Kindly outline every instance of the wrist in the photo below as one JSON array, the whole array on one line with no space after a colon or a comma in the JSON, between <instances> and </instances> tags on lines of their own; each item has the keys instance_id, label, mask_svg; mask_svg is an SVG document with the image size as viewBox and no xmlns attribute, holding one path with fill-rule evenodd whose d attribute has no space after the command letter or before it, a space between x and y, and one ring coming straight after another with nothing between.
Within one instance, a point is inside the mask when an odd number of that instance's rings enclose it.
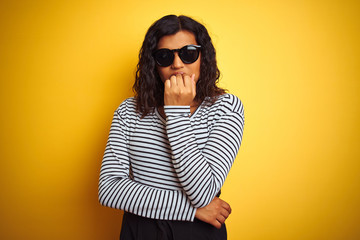
<instances>
[{"instance_id":1,"label":"wrist","mask_svg":"<svg viewBox=\"0 0 360 240\"><path fill-rule=\"evenodd\" d=\"M185 116L189 116L191 112L190 111L190 106L176 105L165 105L164 108L164 112L167 117L172 116L176 117Z\"/></svg>"}]
</instances>

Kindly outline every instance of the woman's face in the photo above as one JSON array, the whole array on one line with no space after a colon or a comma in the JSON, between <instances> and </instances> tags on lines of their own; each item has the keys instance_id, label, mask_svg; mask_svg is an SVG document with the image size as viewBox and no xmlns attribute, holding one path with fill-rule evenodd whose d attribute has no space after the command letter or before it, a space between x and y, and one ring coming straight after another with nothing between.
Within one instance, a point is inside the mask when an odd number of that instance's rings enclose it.
<instances>
[{"instance_id":1,"label":"woman's face","mask_svg":"<svg viewBox=\"0 0 360 240\"><path fill-rule=\"evenodd\" d=\"M201 52L198 59L194 63L188 64L183 63L179 57L178 52L174 52L175 56L173 63L167 67L163 67L157 66L157 70L159 74L162 81L164 82L168 79L173 75L180 74L186 74L190 76L195 73L195 82L197 82L200 76L200 72ZM163 36L158 42L157 49L167 48L168 49L179 49L187 45L197 45L197 43L194 34L188 31L182 30L172 35Z\"/></svg>"}]
</instances>

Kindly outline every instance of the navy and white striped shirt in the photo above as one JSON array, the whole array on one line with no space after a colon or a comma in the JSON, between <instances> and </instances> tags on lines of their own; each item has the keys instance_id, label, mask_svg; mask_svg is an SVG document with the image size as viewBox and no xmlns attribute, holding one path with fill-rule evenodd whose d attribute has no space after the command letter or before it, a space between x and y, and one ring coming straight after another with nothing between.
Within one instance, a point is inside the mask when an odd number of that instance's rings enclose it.
<instances>
[{"instance_id":1,"label":"navy and white striped shirt","mask_svg":"<svg viewBox=\"0 0 360 240\"><path fill-rule=\"evenodd\" d=\"M211 106L204 101L190 117L190 106L164 106L166 120L156 110L142 119L136 109L136 103L134 98L128 98L115 111L104 155L100 174L99 187L99 200L102 205L127 211L144 217L163 220L176 220L193 221L196 209L208 205L220 190L232 165L241 144L244 122L244 112L242 103L236 96L229 94L224 94Z\"/></svg>"}]
</instances>

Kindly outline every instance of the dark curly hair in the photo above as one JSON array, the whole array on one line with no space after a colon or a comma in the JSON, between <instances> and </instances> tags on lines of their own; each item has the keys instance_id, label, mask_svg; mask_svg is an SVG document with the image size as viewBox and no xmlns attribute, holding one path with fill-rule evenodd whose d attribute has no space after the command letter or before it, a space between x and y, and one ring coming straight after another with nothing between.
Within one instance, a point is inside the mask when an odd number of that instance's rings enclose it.
<instances>
[{"instance_id":1,"label":"dark curly hair","mask_svg":"<svg viewBox=\"0 0 360 240\"><path fill-rule=\"evenodd\" d=\"M139 54L139 61L137 65L136 78L133 87L137 104L137 111L141 113L142 117L153 111L156 108L164 105L164 85L157 71L155 61L153 57L153 53L156 49L159 41L163 36L172 35L182 30L186 30L194 34L198 45L201 45L201 54L200 75L196 85L196 95L195 100L201 102L206 99L211 104L216 101L216 97L225 93L224 89L220 88L216 85L220 76L220 72L217 66L215 50L210 37L205 27L201 24L189 17L185 16L167 15L158 20L148 29Z\"/></svg>"}]
</instances>

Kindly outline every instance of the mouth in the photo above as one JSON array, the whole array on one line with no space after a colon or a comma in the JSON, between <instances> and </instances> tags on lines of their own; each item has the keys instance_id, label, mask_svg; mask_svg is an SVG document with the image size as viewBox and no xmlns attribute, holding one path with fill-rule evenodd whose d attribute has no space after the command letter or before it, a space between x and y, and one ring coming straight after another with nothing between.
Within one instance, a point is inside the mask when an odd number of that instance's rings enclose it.
<instances>
[{"instance_id":1,"label":"mouth","mask_svg":"<svg viewBox=\"0 0 360 240\"><path fill-rule=\"evenodd\" d=\"M177 76L175 75L181 74L179 75L184 75L186 73L182 72L175 72L171 75Z\"/></svg>"}]
</instances>

